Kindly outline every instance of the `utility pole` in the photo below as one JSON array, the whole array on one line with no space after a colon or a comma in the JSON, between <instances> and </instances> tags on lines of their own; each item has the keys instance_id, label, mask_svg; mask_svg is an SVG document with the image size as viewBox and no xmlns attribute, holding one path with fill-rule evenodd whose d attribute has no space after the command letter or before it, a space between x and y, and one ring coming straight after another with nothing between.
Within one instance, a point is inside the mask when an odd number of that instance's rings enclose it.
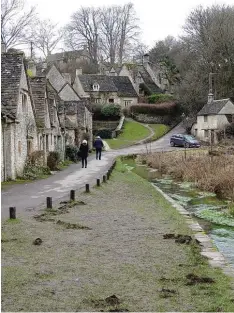
<instances>
[{"instance_id":1,"label":"utility pole","mask_svg":"<svg viewBox=\"0 0 234 313\"><path fill-rule=\"evenodd\" d=\"M217 75L217 73L211 73L213 72L209 73L209 92L210 94L214 94L214 99L216 99L216 89L214 85L215 85L214 82L214 75Z\"/></svg>"},{"instance_id":2,"label":"utility pole","mask_svg":"<svg viewBox=\"0 0 234 313\"><path fill-rule=\"evenodd\" d=\"M32 61L33 53L33 42L31 40L30 45L31 56L30 57Z\"/></svg>"}]
</instances>

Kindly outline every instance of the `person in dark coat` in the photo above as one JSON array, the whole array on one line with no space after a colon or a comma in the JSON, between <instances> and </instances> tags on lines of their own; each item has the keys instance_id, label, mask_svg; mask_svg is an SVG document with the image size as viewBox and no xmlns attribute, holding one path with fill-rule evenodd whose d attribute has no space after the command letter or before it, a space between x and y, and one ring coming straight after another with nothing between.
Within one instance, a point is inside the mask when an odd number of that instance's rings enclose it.
<instances>
[{"instance_id":1,"label":"person in dark coat","mask_svg":"<svg viewBox=\"0 0 234 313\"><path fill-rule=\"evenodd\" d=\"M101 157L102 149L104 146L103 142L100 136L97 136L95 141L94 142L94 147L96 150L96 159L99 160L97 159L101 160Z\"/></svg>"},{"instance_id":2,"label":"person in dark coat","mask_svg":"<svg viewBox=\"0 0 234 313\"><path fill-rule=\"evenodd\" d=\"M87 164L88 150L89 152L87 140L83 140L80 146L79 151L79 156L81 157L82 163L82 168L85 168L83 167L87 168Z\"/></svg>"}]
</instances>

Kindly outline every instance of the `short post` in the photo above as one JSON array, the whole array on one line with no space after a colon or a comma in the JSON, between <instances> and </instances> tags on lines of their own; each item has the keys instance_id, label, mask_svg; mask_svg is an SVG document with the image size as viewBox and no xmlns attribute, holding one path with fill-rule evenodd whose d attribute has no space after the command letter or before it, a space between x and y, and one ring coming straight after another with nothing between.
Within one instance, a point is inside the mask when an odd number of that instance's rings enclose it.
<instances>
[{"instance_id":1,"label":"short post","mask_svg":"<svg viewBox=\"0 0 234 313\"><path fill-rule=\"evenodd\" d=\"M109 170L106 174L106 177L108 181L109 179Z\"/></svg>"},{"instance_id":2,"label":"short post","mask_svg":"<svg viewBox=\"0 0 234 313\"><path fill-rule=\"evenodd\" d=\"M89 193L90 192L89 185L90 184L86 184L85 187L86 189L86 193Z\"/></svg>"},{"instance_id":3,"label":"short post","mask_svg":"<svg viewBox=\"0 0 234 313\"><path fill-rule=\"evenodd\" d=\"M97 186L100 187L100 179L97 179Z\"/></svg>"},{"instance_id":4,"label":"short post","mask_svg":"<svg viewBox=\"0 0 234 313\"><path fill-rule=\"evenodd\" d=\"M9 207L10 220L11 219L16 219L16 207Z\"/></svg>"},{"instance_id":5,"label":"short post","mask_svg":"<svg viewBox=\"0 0 234 313\"><path fill-rule=\"evenodd\" d=\"M75 201L75 190L71 190L70 193L70 201Z\"/></svg>"},{"instance_id":6,"label":"short post","mask_svg":"<svg viewBox=\"0 0 234 313\"><path fill-rule=\"evenodd\" d=\"M103 183L106 183L106 176L104 174L103 179Z\"/></svg>"},{"instance_id":7,"label":"short post","mask_svg":"<svg viewBox=\"0 0 234 313\"><path fill-rule=\"evenodd\" d=\"M48 197L46 198L47 204L47 209L52 209L52 197Z\"/></svg>"}]
</instances>

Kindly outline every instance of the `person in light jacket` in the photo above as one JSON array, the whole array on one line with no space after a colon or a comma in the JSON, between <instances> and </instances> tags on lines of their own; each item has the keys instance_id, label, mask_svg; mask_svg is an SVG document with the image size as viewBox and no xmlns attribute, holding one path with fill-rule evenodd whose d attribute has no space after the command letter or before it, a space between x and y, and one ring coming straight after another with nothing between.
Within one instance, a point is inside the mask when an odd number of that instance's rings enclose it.
<instances>
[{"instance_id":1,"label":"person in light jacket","mask_svg":"<svg viewBox=\"0 0 234 313\"><path fill-rule=\"evenodd\" d=\"M95 141L94 142L94 147L96 150L96 159L99 160L97 159L101 160L101 156L102 150L104 146L103 142L100 136L97 136Z\"/></svg>"},{"instance_id":2,"label":"person in light jacket","mask_svg":"<svg viewBox=\"0 0 234 313\"><path fill-rule=\"evenodd\" d=\"M79 151L78 153L81 158L82 162L82 168L85 168L83 167L87 168L87 159L89 150L87 140L83 140L80 146Z\"/></svg>"}]
</instances>

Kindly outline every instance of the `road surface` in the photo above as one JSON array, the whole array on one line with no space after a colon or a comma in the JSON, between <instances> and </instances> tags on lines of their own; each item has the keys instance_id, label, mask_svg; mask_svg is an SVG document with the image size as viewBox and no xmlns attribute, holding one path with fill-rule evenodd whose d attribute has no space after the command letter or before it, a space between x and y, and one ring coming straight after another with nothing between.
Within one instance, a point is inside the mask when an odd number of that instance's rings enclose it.
<instances>
[{"instance_id":1,"label":"road surface","mask_svg":"<svg viewBox=\"0 0 234 313\"><path fill-rule=\"evenodd\" d=\"M28 215L33 214L40 208L45 207L46 197L52 197L54 202L64 199L69 199L69 194L71 189L80 190L85 190L85 184L88 183L92 186L96 184L96 179L98 178L102 179L113 162L116 157L121 155L145 153L148 151L168 151L178 149L170 147L169 143L169 139L172 134L184 132L183 126L179 125L157 141L147 144L141 144L118 150L112 150L103 153L102 160L96 160L94 154L88 158L88 168L81 168L81 163L70 165L67 169L58 172L46 179L44 179L33 182L5 187L2 193L2 219L8 218L9 214L9 207L16 207L17 211L17 216L24 214Z\"/></svg>"}]
</instances>

